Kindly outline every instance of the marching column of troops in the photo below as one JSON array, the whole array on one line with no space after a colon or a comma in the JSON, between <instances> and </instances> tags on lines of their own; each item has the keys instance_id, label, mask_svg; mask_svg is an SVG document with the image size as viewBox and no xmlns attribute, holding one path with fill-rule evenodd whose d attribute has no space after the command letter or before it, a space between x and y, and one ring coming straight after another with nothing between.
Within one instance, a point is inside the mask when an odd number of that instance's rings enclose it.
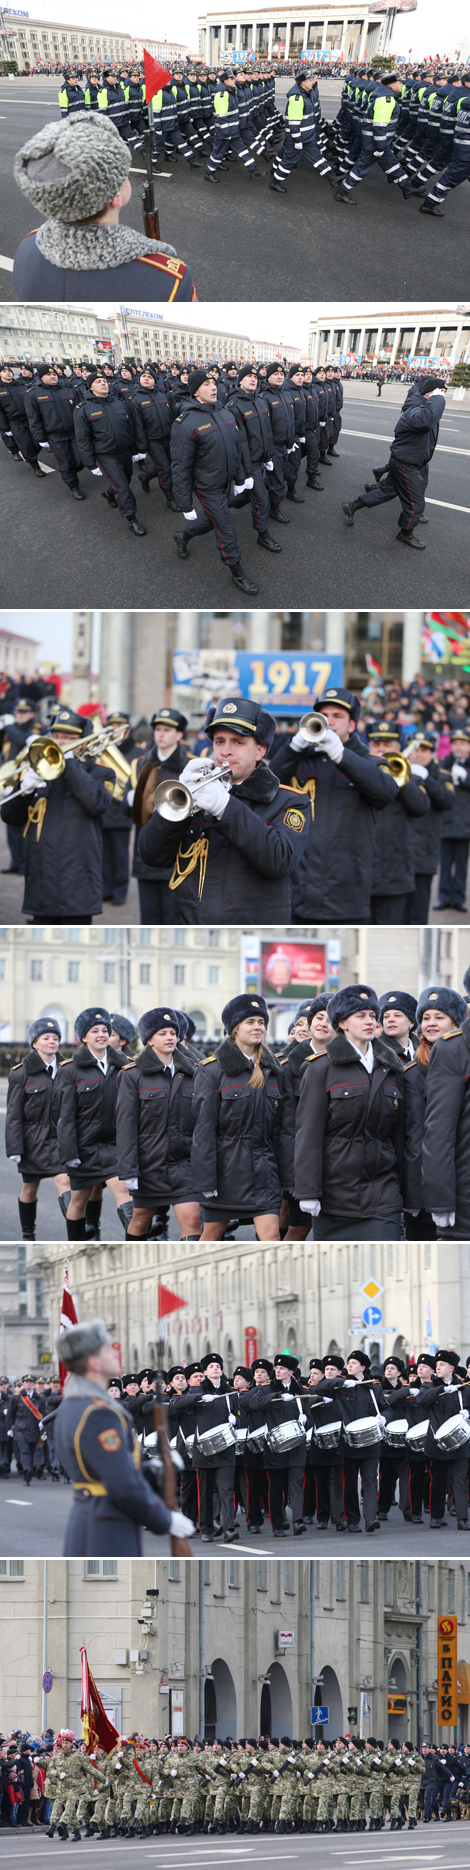
<instances>
[{"instance_id":1,"label":"marching column of troops","mask_svg":"<svg viewBox=\"0 0 470 1870\"><path fill-rule=\"evenodd\" d=\"M205 180L220 181L220 172L239 157L251 178L267 173L257 167L259 156L272 157L270 189L286 193L286 180L303 157L335 191L335 200L350 203L356 199L352 192L376 164L405 197L421 196L421 212L442 217L447 194L470 176L470 75L465 69L442 67L377 72L373 67L353 65L344 78L339 111L331 123L322 114L318 85L313 66L299 66L287 93L284 118L276 106L274 68L259 69L250 62L246 67L176 67L153 101L154 133L154 164L177 161L179 152L190 168L205 166ZM103 111L134 150L141 150L148 121L145 80L139 65L118 72L105 68L101 78L93 71L80 83L74 72L65 72L59 96L61 115L69 121L86 111Z\"/></svg>"},{"instance_id":2,"label":"marching column of troops","mask_svg":"<svg viewBox=\"0 0 470 1870\"><path fill-rule=\"evenodd\" d=\"M88 1756L70 1729L61 1731L51 1754L43 1755L50 1822L47 1835L60 1838L98 1837L245 1833L345 1833L382 1830L389 1817L391 1830L415 1829L419 1818L428 1823L437 1818L470 1817L470 1747L417 1747L409 1741L341 1736L334 1740L291 1740L289 1736L212 1740L165 1737L161 1740L122 1736L108 1756L98 1744Z\"/></svg>"},{"instance_id":3,"label":"marching column of troops","mask_svg":"<svg viewBox=\"0 0 470 1870\"><path fill-rule=\"evenodd\" d=\"M315 701L324 719L320 737L305 716L298 726L278 733L275 717L246 697L226 696L210 708L198 743L202 756L194 757L187 738L188 721L178 708L158 708L134 735L125 712L110 712L101 747L90 720L59 703L52 712L47 746L32 703L21 698L3 722L0 774L0 814L7 827L11 870L25 875L23 912L36 923L90 923L106 900L125 903L129 877L129 842L134 823L133 867L143 924L382 924L427 923L434 875L440 869L438 907L465 911L470 830L470 723L460 716L449 729L451 752L438 760L436 730L420 726L403 754L400 720L371 718L360 733L361 701L350 689L329 687ZM170 805L173 781L179 803Z\"/></svg>"}]
</instances>

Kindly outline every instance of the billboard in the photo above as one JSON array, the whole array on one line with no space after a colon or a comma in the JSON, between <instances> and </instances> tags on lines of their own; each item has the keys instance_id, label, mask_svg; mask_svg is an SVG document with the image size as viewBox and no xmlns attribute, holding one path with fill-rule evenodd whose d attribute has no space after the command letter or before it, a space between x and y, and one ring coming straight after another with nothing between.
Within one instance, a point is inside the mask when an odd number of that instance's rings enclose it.
<instances>
[{"instance_id":1,"label":"billboard","mask_svg":"<svg viewBox=\"0 0 470 1870\"><path fill-rule=\"evenodd\" d=\"M437 1702L437 1721L438 1727L456 1726L458 1719L457 1663L457 1635L458 1625L456 1616L441 1616L437 1618L438 1628Z\"/></svg>"},{"instance_id":2,"label":"billboard","mask_svg":"<svg viewBox=\"0 0 470 1870\"><path fill-rule=\"evenodd\" d=\"M422 659L435 665L456 665L463 671L470 672L470 613L459 611L427 611L424 617L421 649Z\"/></svg>"},{"instance_id":3,"label":"billboard","mask_svg":"<svg viewBox=\"0 0 470 1870\"><path fill-rule=\"evenodd\" d=\"M300 716L316 708L319 696L327 686L342 686L344 678L344 659L342 655L314 654L300 650L296 652L270 652L184 650L175 652L173 662L172 705L180 708L191 718L204 715L210 702L215 701L223 695L239 695L259 703L275 715Z\"/></svg>"},{"instance_id":4,"label":"billboard","mask_svg":"<svg viewBox=\"0 0 470 1870\"><path fill-rule=\"evenodd\" d=\"M261 992L268 1001L302 1001L325 989L327 978L327 965L326 946L322 943L292 943L281 939L272 941L261 941L260 969L261 973ZM247 992L251 988L247 983Z\"/></svg>"}]
</instances>

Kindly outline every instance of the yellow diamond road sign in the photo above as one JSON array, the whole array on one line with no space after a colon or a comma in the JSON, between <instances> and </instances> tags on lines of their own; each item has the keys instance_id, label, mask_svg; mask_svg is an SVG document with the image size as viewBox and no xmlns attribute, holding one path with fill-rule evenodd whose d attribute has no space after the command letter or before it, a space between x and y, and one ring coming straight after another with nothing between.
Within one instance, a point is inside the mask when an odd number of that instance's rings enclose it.
<instances>
[{"instance_id":1,"label":"yellow diamond road sign","mask_svg":"<svg viewBox=\"0 0 470 1870\"><path fill-rule=\"evenodd\" d=\"M370 1277L360 1289L366 1298L371 1302L375 1301L385 1288L374 1278Z\"/></svg>"}]
</instances>

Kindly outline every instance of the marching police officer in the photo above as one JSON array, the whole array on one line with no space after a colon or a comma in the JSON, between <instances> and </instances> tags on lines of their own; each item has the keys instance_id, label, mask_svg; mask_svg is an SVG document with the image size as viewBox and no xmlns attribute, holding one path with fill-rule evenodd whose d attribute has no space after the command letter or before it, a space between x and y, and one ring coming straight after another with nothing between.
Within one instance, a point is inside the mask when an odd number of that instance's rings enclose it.
<instances>
[{"instance_id":1,"label":"marching police officer","mask_svg":"<svg viewBox=\"0 0 470 1870\"><path fill-rule=\"evenodd\" d=\"M265 402L257 393L258 374L256 369L251 363L244 363L238 373L238 390L229 396L228 408L234 415L240 437L242 465L246 480L239 487L235 487L231 505L243 504L249 498L252 514L252 522L260 546L272 552L279 552L282 548L269 532L270 503L262 468L269 463L271 436L269 417Z\"/></svg>"},{"instance_id":2,"label":"marching police officer","mask_svg":"<svg viewBox=\"0 0 470 1870\"><path fill-rule=\"evenodd\" d=\"M182 835L180 822L170 823L156 810L140 834L138 851L145 863L174 866L168 889L175 894L173 920L184 922L236 923L250 919L289 923L291 906L291 877L303 856L307 835L307 819L292 792L281 784L265 760L275 732L275 719L255 703L241 698L225 697L209 710L204 730L213 742L215 766L228 768L233 780L231 791L217 773L206 774L207 760L191 760L180 776L191 792L197 781L194 812L187 832Z\"/></svg>"},{"instance_id":3,"label":"marching police officer","mask_svg":"<svg viewBox=\"0 0 470 1870\"><path fill-rule=\"evenodd\" d=\"M75 433L82 461L94 474L98 468L109 484L102 492L110 507L117 507L134 534L144 537L146 530L137 518L136 501L130 485L132 474L132 455L138 451L140 428L137 422L131 397L125 402L120 396L110 396L108 380L99 373L90 372L85 396L76 406L75 419Z\"/></svg>"},{"instance_id":4,"label":"marching police officer","mask_svg":"<svg viewBox=\"0 0 470 1870\"><path fill-rule=\"evenodd\" d=\"M126 1183L118 1181L116 1142L116 1103L119 1074L124 1067L124 1060L114 1047L107 1047L113 1023L106 1009L93 1006L80 1011L75 1020L75 1029L79 1043L72 1058L63 1062L57 1086L57 1143L61 1165L69 1171L72 1194L66 1217L67 1236L69 1240L85 1240L87 1204L93 1203L93 1218L99 1223L103 1185L108 1184L118 1204L127 1199Z\"/></svg>"},{"instance_id":5,"label":"marching police officer","mask_svg":"<svg viewBox=\"0 0 470 1870\"><path fill-rule=\"evenodd\" d=\"M142 1527L159 1535L170 1532L180 1536L192 1531L192 1523L178 1512L173 1513L152 1487L141 1467L141 1449L126 1410L108 1394L107 1380L119 1372L119 1355L112 1345L102 1319L86 1323L71 1325L56 1338L56 1349L69 1374L55 1422L55 1438L58 1457L72 1483L74 1498L65 1536L64 1555L69 1557L142 1556Z\"/></svg>"},{"instance_id":6,"label":"marching police officer","mask_svg":"<svg viewBox=\"0 0 470 1870\"><path fill-rule=\"evenodd\" d=\"M28 1028L27 1037L31 1050L9 1074L5 1136L6 1158L16 1162L22 1177L22 1187L18 1205L21 1232L24 1239L34 1240L37 1209L37 1196L40 1180L52 1176L60 1194L69 1187L68 1176L61 1173L57 1146L54 1101L54 1083L62 1060L58 1049L61 1037L61 1029L56 1020L45 1015L33 1021Z\"/></svg>"},{"instance_id":7,"label":"marching police officer","mask_svg":"<svg viewBox=\"0 0 470 1870\"><path fill-rule=\"evenodd\" d=\"M232 412L217 405L217 388L211 375L205 368L191 371L188 380L190 397L172 427L170 445L174 496L186 522L185 530L174 534L179 558L187 559L188 545L193 536L214 530L217 547L224 563L228 565L234 582L245 594L256 595L258 587L243 570L240 559L240 550L229 507L229 499L232 481L241 485L241 454L236 422ZM192 504L194 487L204 511L198 515Z\"/></svg>"},{"instance_id":8,"label":"marching police officer","mask_svg":"<svg viewBox=\"0 0 470 1870\"><path fill-rule=\"evenodd\" d=\"M421 378L418 387L418 395L408 400L396 425L386 473L381 475L377 485L349 503L342 503L348 527L353 525L355 512L363 507L373 507L399 498L401 503L397 541L420 550L425 549L423 542L415 536L415 529L423 518L428 465L437 446L440 422L445 410L445 398L447 387L444 379L431 376Z\"/></svg>"},{"instance_id":9,"label":"marching police officer","mask_svg":"<svg viewBox=\"0 0 470 1870\"><path fill-rule=\"evenodd\" d=\"M46 477L38 459L38 446L33 440L25 410L25 397L27 390L31 385L31 379L15 380L10 365L2 365L0 369L0 437L13 459L23 459L31 466L36 478L45 479Z\"/></svg>"},{"instance_id":10,"label":"marching police officer","mask_svg":"<svg viewBox=\"0 0 470 1870\"><path fill-rule=\"evenodd\" d=\"M37 365L37 381L26 394L25 409L32 437L37 448L47 445L53 456L64 484L69 487L72 497L78 501L83 501L86 497L79 485L77 470L83 465L77 444L74 428L74 412L78 405L80 393L68 380L60 378L55 368L48 363Z\"/></svg>"},{"instance_id":11,"label":"marching police officer","mask_svg":"<svg viewBox=\"0 0 470 1870\"><path fill-rule=\"evenodd\" d=\"M286 192L284 178L296 167L303 156L322 178L330 181L331 186L335 186L331 167L317 139L321 121L317 82L315 76L308 68L302 67L296 72L295 83L287 93L286 128L286 137L273 165L270 187L278 192Z\"/></svg>"}]
</instances>

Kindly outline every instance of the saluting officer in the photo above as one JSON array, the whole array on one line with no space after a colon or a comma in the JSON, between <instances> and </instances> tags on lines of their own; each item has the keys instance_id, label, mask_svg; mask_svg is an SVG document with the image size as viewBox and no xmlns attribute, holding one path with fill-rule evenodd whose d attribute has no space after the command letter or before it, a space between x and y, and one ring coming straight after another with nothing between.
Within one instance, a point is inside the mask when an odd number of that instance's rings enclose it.
<instances>
[{"instance_id":1,"label":"saluting officer","mask_svg":"<svg viewBox=\"0 0 470 1870\"><path fill-rule=\"evenodd\" d=\"M171 1532L180 1536L194 1530L191 1522L178 1512L172 1513L152 1487L141 1468L141 1448L125 1409L111 1397L106 1387L110 1377L118 1374L119 1355L112 1345L102 1319L69 1327L55 1338L57 1353L69 1372L60 1408L55 1416L55 1439L59 1459L73 1485L74 1499L65 1535L64 1555L69 1557L142 1556L142 1527L159 1535Z\"/></svg>"},{"instance_id":2,"label":"saluting officer","mask_svg":"<svg viewBox=\"0 0 470 1870\"><path fill-rule=\"evenodd\" d=\"M265 760L275 733L275 719L257 704L240 697L221 698L208 714L204 730L213 742L215 767L228 763L233 779L232 791L213 773L200 783L206 760L191 760L180 777L190 790L197 779L196 809L186 834L181 835L181 823L171 824L155 810L139 837L138 854L150 865L175 865L168 889L175 893L174 922L242 923L248 918L288 924L291 918L291 878L303 855L307 836L307 820L290 788L283 787Z\"/></svg>"}]
</instances>

